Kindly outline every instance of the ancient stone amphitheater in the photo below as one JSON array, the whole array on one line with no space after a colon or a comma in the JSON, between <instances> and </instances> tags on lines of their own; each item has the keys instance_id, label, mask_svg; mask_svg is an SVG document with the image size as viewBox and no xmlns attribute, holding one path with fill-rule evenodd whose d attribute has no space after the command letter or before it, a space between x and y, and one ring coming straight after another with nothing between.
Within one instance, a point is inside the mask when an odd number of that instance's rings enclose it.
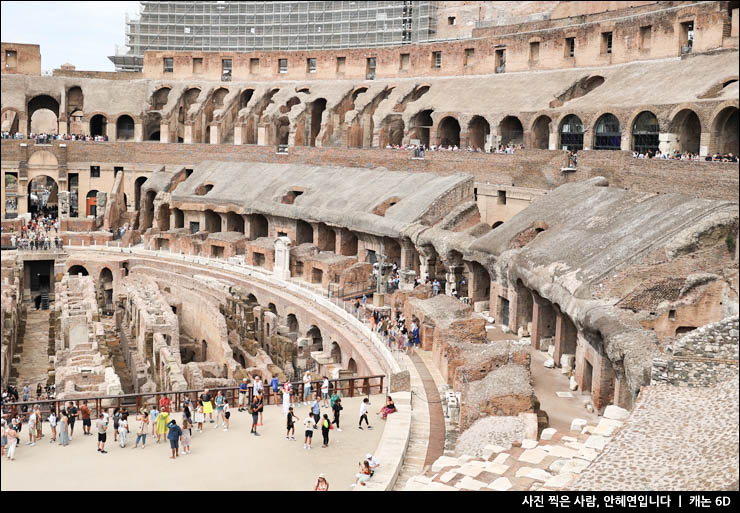
<instances>
[{"instance_id":1,"label":"ancient stone amphitheater","mask_svg":"<svg viewBox=\"0 0 740 513\"><path fill-rule=\"evenodd\" d=\"M81 72L68 65L42 77L40 47L2 42L2 389L56 385L56 401L41 401L44 411L61 407L57 401L87 399L97 407L149 405L164 391L179 399L207 388L232 392L245 377L300 382L305 371L330 378L344 396L391 394L400 411L389 416L374 452L383 463L367 490L615 490L738 489L738 2L521 2L533 11L507 19L505 13L447 41L355 49L228 53L147 51L142 72ZM22 228L38 213L58 215L60 247L33 249L21 244ZM373 313L419 327L419 345L406 353L375 327ZM442 2L442 24L471 13L471 2ZM39 132L92 137L43 137Z\"/></svg>"}]
</instances>

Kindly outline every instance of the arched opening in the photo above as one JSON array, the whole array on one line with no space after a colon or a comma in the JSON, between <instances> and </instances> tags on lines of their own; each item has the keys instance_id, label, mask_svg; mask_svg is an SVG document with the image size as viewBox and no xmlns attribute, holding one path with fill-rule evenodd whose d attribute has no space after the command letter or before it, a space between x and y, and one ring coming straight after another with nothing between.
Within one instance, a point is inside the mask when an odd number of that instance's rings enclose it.
<instances>
[{"instance_id":1,"label":"arched opening","mask_svg":"<svg viewBox=\"0 0 740 513\"><path fill-rule=\"evenodd\" d=\"M329 251L334 252L336 247L336 234L333 228L329 227L326 227L325 232L325 236L322 242L320 250L325 251Z\"/></svg>"},{"instance_id":2,"label":"arched opening","mask_svg":"<svg viewBox=\"0 0 740 513\"><path fill-rule=\"evenodd\" d=\"M69 114L67 132L69 134L76 134L81 135L83 132L82 124L83 114L83 110L76 110Z\"/></svg>"},{"instance_id":3,"label":"arched opening","mask_svg":"<svg viewBox=\"0 0 740 513\"><path fill-rule=\"evenodd\" d=\"M229 90L224 87L220 87L213 92L213 106L218 109L224 106L224 99L229 92Z\"/></svg>"},{"instance_id":4,"label":"arched opening","mask_svg":"<svg viewBox=\"0 0 740 513\"><path fill-rule=\"evenodd\" d=\"M560 146L562 150L578 151L583 149L584 129L582 122L578 116L572 114L565 117L561 123L559 132L560 138Z\"/></svg>"},{"instance_id":5,"label":"arched opening","mask_svg":"<svg viewBox=\"0 0 740 513\"><path fill-rule=\"evenodd\" d=\"M141 194L141 190L143 185L146 181L148 177L140 176L135 181L135 209L138 211L140 208Z\"/></svg>"},{"instance_id":6,"label":"arched opening","mask_svg":"<svg viewBox=\"0 0 740 513\"><path fill-rule=\"evenodd\" d=\"M632 150L644 154L651 152L654 154L659 150L659 135L660 131L658 119L651 111L642 111L636 118L632 127Z\"/></svg>"},{"instance_id":7,"label":"arched opening","mask_svg":"<svg viewBox=\"0 0 740 513\"><path fill-rule=\"evenodd\" d=\"M250 306L254 307L259 305L259 303L255 295L251 293L247 296L247 302Z\"/></svg>"},{"instance_id":8,"label":"arched opening","mask_svg":"<svg viewBox=\"0 0 740 513\"><path fill-rule=\"evenodd\" d=\"M322 335L320 330L316 325L312 325L309 329L305 337L311 339L311 350L316 351L320 350L323 351L323 340Z\"/></svg>"},{"instance_id":9,"label":"arched opening","mask_svg":"<svg viewBox=\"0 0 740 513\"><path fill-rule=\"evenodd\" d=\"M340 347L337 342L332 342L331 347L331 358L333 363L341 364L342 358L341 348Z\"/></svg>"},{"instance_id":10,"label":"arched opening","mask_svg":"<svg viewBox=\"0 0 740 513\"><path fill-rule=\"evenodd\" d=\"M321 130L321 122L323 113L326 108L327 100L323 98L319 98L311 103L310 112L310 122L308 138L309 146L315 146L316 138Z\"/></svg>"},{"instance_id":11,"label":"arched opening","mask_svg":"<svg viewBox=\"0 0 740 513\"><path fill-rule=\"evenodd\" d=\"M84 95L81 87L77 86L73 86L67 90L66 99L67 105L66 112L72 112L76 110L82 110L84 107Z\"/></svg>"},{"instance_id":12,"label":"arched opening","mask_svg":"<svg viewBox=\"0 0 740 513\"><path fill-rule=\"evenodd\" d=\"M385 118L381 124L381 138L379 142L380 147L393 146L399 146L403 144L405 125L401 116L399 115L390 115Z\"/></svg>"},{"instance_id":13,"label":"arched opening","mask_svg":"<svg viewBox=\"0 0 740 513\"><path fill-rule=\"evenodd\" d=\"M480 150L485 150L485 146L487 138L490 133L490 125L484 117L476 115L471 120L468 127L469 144L472 148Z\"/></svg>"},{"instance_id":14,"label":"arched opening","mask_svg":"<svg viewBox=\"0 0 740 513\"><path fill-rule=\"evenodd\" d=\"M91 216L96 217L98 213L97 212L97 196L98 190L90 190L86 196L86 216Z\"/></svg>"},{"instance_id":15,"label":"arched opening","mask_svg":"<svg viewBox=\"0 0 740 513\"><path fill-rule=\"evenodd\" d=\"M57 117L54 112L48 109L37 109L34 113L31 119L31 132L37 134L58 134L58 128Z\"/></svg>"},{"instance_id":16,"label":"arched opening","mask_svg":"<svg viewBox=\"0 0 740 513\"><path fill-rule=\"evenodd\" d=\"M58 129L59 106L59 102L50 96L46 95L40 95L29 100L26 110L28 122L27 129L29 133L52 133L56 134ZM50 111L51 114L43 114L41 118L37 119L37 123L42 123L38 127L46 130L34 130L33 119L35 113L40 110ZM52 130L52 122L54 126Z\"/></svg>"},{"instance_id":17,"label":"arched opening","mask_svg":"<svg viewBox=\"0 0 740 513\"><path fill-rule=\"evenodd\" d=\"M146 112L144 131L146 141L147 140L156 141L160 141L160 129L162 118L161 114L157 112Z\"/></svg>"},{"instance_id":18,"label":"arched opening","mask_svg":"<svg viewBox=\"0 0 740 513\"><path fill-rule=\"evenodd\" d=\"M201 361L207 361L207 344L205 340L202 340L201 345Z\"/></svg>"},{"instance_id":19,"label":"arched opening","mask_svg":"<svg viewBox=\"0 0 740 513\"><path fill-rule=\"evenodd\" d=\"M503 224L505 223L502 221L497 221L492 225L492 229L494 229Z\"/></svg>"},{"instance_id":20,"label":"arched opening","mask_svg":"<svg viewBox=\"0 0 740 513\"><path fill-rule=\"evenodd\" d=\"M226 212L226 221L227 227L226 231L231 232L237 232L243 234L244 232L244 220L242 216L234 212Z\"/></svg>"},{"instance_id":21,"label":"arched opening","mask_svg":"<svg viewBox=\"0 0 740 513\"><path fill-rule=\"evenodd\" d=\"M503 146L512 145L518 145L523 143L523 127L519 119L514 116L506 116L500 123L498 129L501 139L501 143Z\"/></svg>"},{"instance_id":22,"label":"arched opening","mask_svg":"<svg viewBox=\"0 0 740 513\"><path fill-rule=\"evenodd\" d=\"M72 275L77 275L81 274L83 276L88 276L89 274L87 270L84 266L80 265L73 265L67 270L67 274Z\"/></svg>"},{"instance_id":23,"label":"arched opening","mask_svg":"<svg viewBox=\"0 0 740 513\"><path fill-rule=\"evenodd\" d=\"M107 136L107 121L106 117L101 114L97 114L91 118L90 123L90 135L94 137L99 136Z\"/></svg>"},{"instance_id":24,"label":"arched opening","mask_svg":"<svg viewBox=\"0 0 740 513\"><path fill-rule=\"evenodd\" d=\"M298 220L296 230L296 244L299 245L305 243L313 243L313 227L308 223L302 220Z\"/></svg>"},{"instance_id":25,"label":"arched opening","mask_svg":"<svg viewBox=\"0 0 740 513\"><path fill-rule=\"evenodd\" d=\"M221 232L221 220L220 215L212 210L209 209L204 211L205 223L205 231L210 233L214 233Z\"/></svg>"},{"instance_id":26,"label":"arched opening","mask_svg":"<svg viewBox=\"0 0 740 513\"><path fill-rule=\"evenodd\" d=\"M608 113L601 116L597 121L595 127L593 150L621 150L621 129L619 121L613 114Z\"/></svg>"},{"instance_id":27,"label":"arched opening","mask_svg":"<svg viewBox=\"0 0 740 513\"><path fill-rule=\"evenodd\" d=\"M294 314L288 314L287 318L286 320L288 329L290 333L297 333L299 330L299 324L297 318Z\"/></svg>"},{"instance_id":28,"label":"arched opening","mask_svg":"<svg viewBox=\"0 0 740 513\"><path fill-rule=\"evenodd\" d=\"M294 106L299 104L301 100L296 96L294 96L289 99L284 105L280 107L280 111L283 115L284 114L288 113Z\"/></svg>"},{"instance_id":29,"label":"arched opening","mask_svg":"<svg viewBox=\"0 0 740 513\"><path fill-rule=\"evenodd\" d=\"M444 146L460 146L460 126L458 121L452 116L448 116L442 119L438 127L438 135L439 145Z\"/></svg>"},{"instance_id":30,"label":"arched opening","mask_svg":"<svg viewBox=\"0 0 740 513\"><path fill-rule=\"evenodd\" d=\"M28 185L28 212L32 214L42 213L46 215L49 214L56 216L58 212L58 185L54 179L46 175L42 175L33 178Z\"/></svg>"},{"instance_id":31,"label":"arched opening","mask_svg":"<svg viewBox=\"0 0 740 513\"><path fill-rule=\"evenodd\" d=\"M419 140L421 144L427 147L430 145L430 130L433 125L433 120L431 116L433 110L423 110L414 115L411 119L410 137L413 139L415 138Z\"/></svg>"},{"instance_id":32,"label":"arched opening","mask_svg":"<svg viewBox=\"0 0 740 513\"><path fill-rule=\"evenodd\" d=\"M353 232L344 231L341 238L340 251L341 255L346 256L356 256L358 251L358 239L356 234Z\"/></svg>"},{"instance_id":33,"label":"arched opening","mask_svg":"<svg viewBox=\"0 0 740 513\"><path fill-rule=\"evenodd\" d=\"M277 308L275 304L271 302L271 303L268 304L268 311L269 311L277 316L278 314Z\"/></svg>"},{"instance_id":34,"label":"arched opening","mask_svg":"<svg viewBox=\"0 0 740 513\"><path fill-rule=\"evenodd\" d=\"M130 140L134 138L134 121L130 116L126 115L122 115L117 119L116 126L116 140Z\"/></svg>"},{"instance_id":35,"label":"arched opening","mask_svg":"<svg viewBox=\"0 0 740 513\"><path fill-rule=\"evenodd\" d=\"M171 89L167 87L162 87L155 92L152 96L151 102L153 110L162 110L166 106Z\"/></svg>"},{"instance_id":36,"label":"arched opening","mask_svg":"<svg viewBox=\"0 0 740 513\"><path fill-rule=\"evenodd\" d=\"M99 305L103 310L110 311L113 306L113 276L112 272L108 267L104 267L101 271L98 281L99 298L98 296Z\"/></svg>"},{"instance_id":37,"label":"arched opening","mask_svg":"<svg viewBox=\"0 0 740 513\"><path fill-rule=\"evenodd\" d=\"M537 118L532 128L532 147L536 149L549 149L549 141L551 122L551 118L545 115L542 115Z\"/></svg>"},{"instance_id":38,"label":"arched opening","mask_svg":"<svg viewBox=\"0 0 740 513\"><path fill-rule=\"evenodd\" d=\"M738 146L738 134L740 130L739 125L738 108L730 106L720 111L715 118L712 124L712 138L715 151L723 155L728 153L732 153L737 156L739 151Z\"/></svg>"},{"instance_id":39,"label":"arched opening","mask_svg":"<svg viewBox=\"0 0 740 513\"><path fill-rule=\"evenodd\" d=\"M253 89L248 89L244 91L243 91L240 96L240 109L247 107L247 106L252 98L254 91Z\"/></svg>"},{"instance_id":40,"label":"arched opening","mask_svg":"<svg viewBox=\"0 0 740 513\"><path fill-rule=\"evenodd\" d=\"M348 362L347 369L353 376L357 375L357 365L354 359L350 358Z\"/></svg>"},{"instance_id":41,"label":"arched opening","mask_svg":"<svg viewBox=\"0 0 740 513\"><path fill-rule=\"evenodd\" d=\"M698 154L700 147L701 125L700 121L696 113L689 109L683 109L675 116L670 125L669 131L677 137L677 149L682 153L686 152L691 153Z\"/></svg>"},{"instance_id":42,"label":"arched opening","mask_svg":"<svg viewBox=\"0 0 740 513\"><path fill-rule=\"evenodd\" d=\"M288 145L290 129L290 123L288 117L282 117L277 120L276 129L277 145Z\"/></svg>"},{"instance_id":43,"label":"arched opening","mask_svg":"<svg viewBox=\"0 0 740 513\"><path fill-rule=\"evenodd\" d=\"M268 222L265 216L261 214L254 214L251 219L252 237L250 237L252 240L257 238L264 237L268 237Z\"/></svg>"}]
</instances>

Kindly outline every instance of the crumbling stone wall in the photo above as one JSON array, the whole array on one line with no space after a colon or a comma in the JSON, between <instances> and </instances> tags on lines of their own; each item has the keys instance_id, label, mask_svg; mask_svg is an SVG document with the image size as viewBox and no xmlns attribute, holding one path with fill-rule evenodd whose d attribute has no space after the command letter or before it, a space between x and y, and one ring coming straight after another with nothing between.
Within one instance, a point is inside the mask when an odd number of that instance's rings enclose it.
<instances>
[{"instance_id":1,"label":"crumbling stone wall","mask_svg":"<svg viewBox=\"0 0 740 513\"><path fill-rule=\"evenodd\" d=\"M0 316L0 326L2 326L2 344L0 350L0 372L2 372L2 388L6 390L11 373L11 366L20 335L19 330L24 307L22 300L22 296L21 285L19 275L13 276L3 276Z\"/></svg>"},{"instance_id":2,"label":"crumbling stone wall","mask_svg":"<svg viewBox=\"0 0 740 513\"><path fill-rule=\"evenodd\" d=\"M692 386L705 387L731 380L738 372L738 317L734 316L715 323L706 325L691 332L677 341L670 350L660 357L652 360L651 385L663 383L679 386Z\"/></svg>"}]
</instances>

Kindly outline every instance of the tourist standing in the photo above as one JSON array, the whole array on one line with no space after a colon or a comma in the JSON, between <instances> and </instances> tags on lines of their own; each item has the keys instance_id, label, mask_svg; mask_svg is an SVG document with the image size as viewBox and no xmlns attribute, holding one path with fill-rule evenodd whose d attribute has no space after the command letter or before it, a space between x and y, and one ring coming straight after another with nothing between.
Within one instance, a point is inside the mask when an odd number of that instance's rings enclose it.
<instances>
[{"instance_id":1,"label":"tourist standing","mask_svg":"<svg viewBox=\"0 0 740 513\"><path fill-rule=\"evenodd\" d=\"M322 448L327 448L329 444L329 432L331 428L332 424L329 419L328 414L324 414L321 423L321 427L323 439L323 443Z\"/></svg>"},{"instance_id":2,"label":"tourist standing","mask_svg":"<svg viewBox=\"0 0 740 513\"><path fill-rule=\"evenodd\" d=\"M7 429L7 423L5 419L0 419L0 457L4 457L5 453L5 448L8 444Z\"/></svg>"},{"instance_id":3,"label":"tourist standing","mask_svg":"<svg viewBox=\"0 0 740 513\"><path fill-rule=\"evenodd\" d=\"M305 371L303 378L303 401L304 405L309 405L309 399L311 391L311 375L310 371Z\"/></svg>"},{"instance_id":4,"label":"tourist standing","mask_svg":"<svg viewBox=\"0 0 740 513\"><path fill-rule=\"evenodd\" d=\"M216 422L214 426L214 430L218 427L219 419L222 424L222 427L226 427L225 421L223 413L224 413L224 398L223 394L221 390L219 390L215 399L216 411L217 415L216 416Z\"/></svg>"},{"instance_id":5,"label":"tourist standing","mask_svg":"<svg viewBox=\"0 0 740 513\"><path fill-rule=\"evenodd\" d=\"M341 404L341 399L337 395L336 399L332 398L332 409L334 414L334 418L332 422L337 427L337 431L340 432L343 430L340 427L340 413L343 408Z\"/></svg>"},{"instance_id":6,"label":"tourist standing","mask_svg":"<svg viewBox=\"0 0 740 513\"><path fill-rule=\"evenodd\" d=\"M365 421L368 429L372 429L372 426L369 425L368 416L367 418L368 407L370 403L368 398L364 398L360 406L360 410L359 429L362 430L362 421Z\"/></svg>"},{"instance_id":7,"label":"tourist standing","mask_svg":"<svg viewBox=\"0 0 740 513\"><path fill-rule=\"evenodd\" d=\"M119 426L122 415L121 410L118 406L114 410L112 418L113 418L114 441L114 442L117 441L118 437Z\"/></svg>"},{"instance_id":8,"label":"tourist standing","mask_svg":"<svg viewBox=\"0 0 740 513\"><path fill-rule=\"evenodd\" d=\"M156 436L156 429L157 425L156 423L159 413L158 409L157 409L156 405L155 405L150 412L149 418L152 425L152 436Z\"/></svg>"},{"instance_id":9,"label":"tourist standing","mask_svg":"<svg viewBox=\"0 0 740 513\"><path fill-rule=\"evenodd\" d=\"M294 415L292 406L290 407L288 412L286 416L287 417L286 434L286 440L295 441L294 432L295 421L300 420L299 418Z\"/></svg>"},{"instance_id":10,"label":"tourist standing","mask_svg":"<svg viewBox=\"0 0 740 513\"><path fill-rule=\"evenodd\" d=\"M204 415L208 415L210 423L214 423L213 418L213 410L212 397L208 389L205 389L203 393L200 397L200 399L202 402Z\"/></svg>"},{"instance_id":11,"label":"tourist standing","mask_svg":"<svg viewBox=\"0 0 740 513\"><path fill-rule=\"evenodd\" d=\"M273 394L277 397L278 392L279 388L279 380L277 376L273 375L270 382L270 385L273 391ZM276 403L277 405L277 400Z\"/></svg>"},{"instance_id":12,"label":"tourist standing","mask_svg":"<svg viewBox=\"0 0 740 513\"><path fill-rule=\"evenodd\" d=\"M316 397L311 405L311 414L314 419L314 429L316 429L320 419L320 409L319 396L317 393Z\"/></svg>"},{"instance_id":13,"label":"tourist standing","mask_svg":"<svg viewBox=\"0 0 740 513\"><path fill-rule=\"evenodd\" d=\"M328 408L329 406L329 390L330 384L329 380L327 376L323 376L323 379L321 387L321 391L323 402L323 407Z\"/></svg>"},{"instance_id":14,"label":"tourist standing","mask_svg":"<svg viewBox=\"0 0 740 513\"><path fill-rule=\"evenodd\" d=\"M67 446L69 443L68 427L69 425L69 418L66 410L62 409L60 413L59 430L60 435L59 438L59 442L61 446Z\"/></svg>"},{"instance_id":15,"label":"tourist standing","mask_svg":"<svg viewBox=\"0 0 740 513\"><path fill-rule=\"evenodd\" d=\"M51 433L52 437L50 441L50 443L52 443L56 442L56 434L57 418L54 411L52 410L48 418L51 430Z\"/></svg>"},{"instance_id":16,"label":"tourist standing","mask_svg":"<svg viewBox=\"0 0 740 513\"><path fill-rule=\"evenodd\" d=\"M32 412L28 419L29 437L29 442L25 445L31 446L35 446L36 425L37 419L36 411L32 409Z\"/></svg>"},{"instance_id":17,"label":"tourist standing","mask_svg":"<svg viewBox=\"0 0 740 513\"><path fill-rule=\"evenodd\" d=\"M91 435L91 411L88 406L88 401L84 400L79 410L81 421L82 419L83 431L83 435Z\"/></svg>"},{"instance_id":18,"label":"tourist standing","mask_svg":"<svg viewBox=\"0 0 740 513\"><path fill-rule=\"evenodd\" d=\"M304 426L304 449L311 449L311 445L313 433L314 425L314 419L309 415L303 420Z\"/></svg>"},{"instance_id":19,"label":"tourist standing","mask_svg":"<svg viewBox=\"0 0 740 513\"><path fill-rule=\"evenodd\" d=\"M14 455L19 439L19 435L14 425L11 424L7 429L7 433L6 434L8 442L8 454L7 458L11 461L15 461Z\"/></svg>"},{"instance_id":20,"label":"tourist standing","mask_svg":"<svg viewBox=\"0 0 740 513\"><path fill-rule=\"evenodd\" d=\"M290 382L286 381L283 385L283 410L285 415L293 405L291 403L291 396L292 386Z\"/></svg>"},{"instance_id":21,"label":"tourist standing","mask_svg":"<svg viewBox=\"0 0 740 513\"><path fill-rule=\"evenodd\" d=\"M243 378L241 383L239 387L239 396L238 411L241 412L245 411L247 403L247 393L248 389L247 382L247 378Z\"/></svg>"},{"instance_id":22,"label":"tourist standing","mask_svg":"<svg viewBox=\"0 0 740 513\"><path fill-rule=\"evenodd\" d=\"M162 436L168 434L168 424L170 421L168 412L161 411L157 418L157 443L159 443Z\"/></svg>"},{"instance_id":23,"label":"tourist standing","mask_svg":"<svg viewBox=\"0 0 740 513\"><path fill-rule=\"evenodd\" d=\"M72 438L74 430L74 426L78 413L78 409L73 401L69 403L68 412L70 432L69 437Z\"/></svg>"},{"instance_id":24,"label":"tourist standing","mask_svg":"<svg viewBox=\"0 0 740 513\"><path fill-rule=\"evenodd\" d=\"M183 454L187 455L191 453L190 448L192 433L192 422L188 418L184 418L183 421L181 440L183 450Z\"/></svg>"},{"instance_id":25,"label":"tourist standing","mask_svg":"<svg viewBox=\"0 0 740 513\"><path fill-rule=\"evenodd\" d=\"M182 429L177 425L175 420L173 418L167 425L168 431L167 435L167 439L170 441L170 445L172 453L170 459L174 459L178 456L179 448L179 441L182 434Z\"/></svg>"},{"instance_id":26,"label":"tourist standing","mask_svg":"<svg viewBox=\"0 0 740 513\"><path fill-rule=\"evenodd\" d=\"M262 389L261 388L257 394L258 402L258 425L261 426L263 425L263 419L264 401L264 397Z\"/></svg>"},{"instance_id":27,"label":"tourist standing","mask_svg":"<svg viewBox=\"0 0 740 513\"><path fill-rule=\"evenodd\" d=\"M96 423L96 427L98 434L97 451L103 454L108 454L104 449L107 437L107 422L105 422L103 413L102 412L99 414L99 418Z\"/></svg>"},{"instance_id":28,"label":"tourist standing","mask_svg":"<svg viewBox=\"0 0 740 513\"><path fill-rule=\"evenodd\" d=\"M202 403L199 400L199 403L196 409L196 411L194 419L197 424L198 432L202 433L203 424L205 420L205 416L204 416Z\"/></svg>"},{"instance_id":29,"label":"tourist standing","mask_svg":"<svg viewBox=\"0 0 740 513\"><path fill-rule=\"evenodd\" d=\"M137 449L140 440L142 443L142 449L146 448L145 447L148 430L149 417L146 409L142 408L139 413L136 417L137 427L137 434L134 447L132 448Z\"/></svg>"},{"instance_id":30,"label":"tourist standing","mask_svg":"<svg viewBox=\"0 0 740 513\"><path fill-rule=\"evenodd\" d=\"M259 407L260 409L258 398L256 395L253 399L251 406L252 420L252 428L250 432L256 436L260 436L257 431L258 420L259 414Z\"/></svg>"},{"instance_id":31,"label":"tourist standing","mask_svg":"<svg viewBox=\"0 0 740 513\"><path fill-rule=\"evenodd\" d=\"M224 421L224 432L228 432L229 431L230 423L230 407L228 401L228 399L224 399L223 409ZM183 444L184 446L184 441Z\"/></svg>"},{"instance_id":32,"label":"tourist standing","mask_svg":"<svg viewBox=\"0 0 740 513\"><path fill-rule=\"evenodd\" d=\"M171 401L169 397L165 393L161 398L159 402L159 408L161 412L165 412L169 413L170 411L170 407Z\"/></svg>"},{"instance_id":33,"label":"tourist standing","mask_svg":"<svg viewBox=\"0 0 740 513\"><path fill-rule=\"evenodd\" d=\"M120 440L120 447L125 448L127 442L128 426L128 413L124 411L119 422L118 432Z\"/></svg>"}]
</instances>

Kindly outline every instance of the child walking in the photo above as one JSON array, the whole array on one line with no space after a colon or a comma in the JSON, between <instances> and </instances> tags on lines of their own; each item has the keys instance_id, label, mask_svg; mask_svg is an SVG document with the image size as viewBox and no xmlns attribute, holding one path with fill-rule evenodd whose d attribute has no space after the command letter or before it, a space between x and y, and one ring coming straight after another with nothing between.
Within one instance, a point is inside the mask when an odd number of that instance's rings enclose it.
<instances>
[{"instance_id":1,"label":"child walking","mask_svg":"<svg viewBox=\"0 0 740 513\"><path fill-rule=\"evenodd\" d=\"M368 407L370 404L369 400L366 396L361 404L360 409L359 429L362 430L362 421L364 420L366 424L368 429L372 429L372 426L369 425L368 416L367 418Z\"/></svg>"},{"instance_id":2,"label":"child walking","mask_svg":"<svg viewBox=\"0 0 740 513\"><path fill-rule=\"evenodd\" d=\"M286 439L287 440L295 441L294 432L295 421L301 420L296 416L294 414L291 406L287 414Z\"/></svg>"}]
</instances>

